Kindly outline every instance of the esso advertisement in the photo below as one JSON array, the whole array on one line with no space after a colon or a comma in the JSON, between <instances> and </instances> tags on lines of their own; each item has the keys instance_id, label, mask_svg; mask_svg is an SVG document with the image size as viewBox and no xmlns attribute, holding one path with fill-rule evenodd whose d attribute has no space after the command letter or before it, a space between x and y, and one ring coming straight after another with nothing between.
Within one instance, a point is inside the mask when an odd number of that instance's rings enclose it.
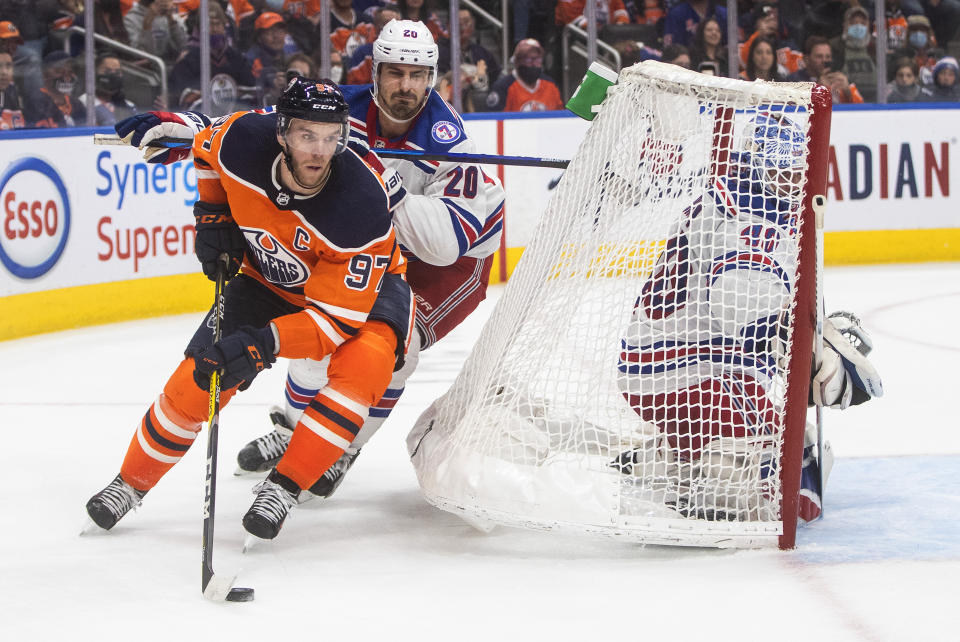
<instances>
[{"instance_id":1,"label":"esso advertisement","mask_svg":"<svg viewBox=\"0 0 960 642\"><path fill-rule=\"evenodd\" d=\"M146 163L137 149L121 146L102 147L94 145L91 130L79 131L64 130L63 135L51 136L51 132L6 132L0 138L3 153L0 172L0 296L119 281L197 272L199 267L194 254L194 220L191 209L197 198L196 174L190 159L166 166Z\"/></svg>"},{"instance_id":2,"label":"esso advertisement","mask_svg":"<svg viewBox=\"0 0 960 642\"><path fill-rule=\"evenodd\" d=\"M35 279L49 272L59 260L67 244L71 223L70 197L59 172L44 160L36 157L25 157L11 163L0 177L0 200L3 210L3 225L0 237L0 259L6 269L13 275L22 279Z\"/></svg>"}]
</instances>

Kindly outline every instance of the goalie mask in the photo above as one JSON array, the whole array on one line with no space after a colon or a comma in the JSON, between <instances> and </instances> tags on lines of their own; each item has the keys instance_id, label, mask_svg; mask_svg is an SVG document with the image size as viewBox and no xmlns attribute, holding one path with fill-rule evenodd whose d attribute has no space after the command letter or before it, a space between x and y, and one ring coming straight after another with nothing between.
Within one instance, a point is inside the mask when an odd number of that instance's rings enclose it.
<instances>
[{"instance_id":1,"label":"goalie mask","mask_svg":"<svg viewBox=\"0 0 960 642\"><path fill-rule=\"evenodd\" d=\"M799 204L803 189L803 179L806 166L806 138L802 128L785 116L761 113L750 119L746 133L746 142L744 151L740 156L740 162L744 169L749 168L751 180L754 184L762 184L764 189L769 195L788 200L793 204Z\"/></svg>"}]
</instances>

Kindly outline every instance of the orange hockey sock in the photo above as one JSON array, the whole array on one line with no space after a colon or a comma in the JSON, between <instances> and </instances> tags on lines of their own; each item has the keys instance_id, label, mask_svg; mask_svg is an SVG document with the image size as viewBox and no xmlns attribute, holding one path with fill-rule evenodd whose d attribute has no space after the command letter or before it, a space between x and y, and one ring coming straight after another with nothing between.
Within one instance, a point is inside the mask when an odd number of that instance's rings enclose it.
<instances>
[{"instance_id":1,"label":"orange hockey sock","mask_svg":"<svg viewBox=\"0 0 960 642\"><path fill-rule=\"evenodd\" d=\"M384 323L374 320L365 324L357 335L337 348L331 357L327 372L329 384L320 391L306 409L296 427L286 452L277 465L277 471L293 480L303 489L311 487L343 453L353 440L367 417L369 408L381 398L390 382L395 361L396 334Z\"/></svg>"},{"instance_id":2,"label":"orange hockey sock","mask_svg":"<svg viewBox=\"0 0 960 642\"><path fill-rule=\"evenodd\" d=\"M277 471L293 480L303 489L311 487L333 463L337 461L355 437L367 415L368 407L348 398L327 386L321 390L306 409L296 427L286 452L277 465Z\"/></svg>"},{"instance_id":3,"label":"orange hockey sock","mask_svg":"<svg viewBox=\"0 0 960 642\"><path fill-rule=\"evenodd\" d=\"M207 419L209 394L197 386L193 379L194 361L189 358L183 361L168 381L163 392L149 408L140 423L130 443L120 471L121 477L137 490L148 491L158 482L160 478L182 458L195 440L202 426L202 422ZM232 397L234 390L221 391L221 407Z\"/></svg>"}]
</instances>

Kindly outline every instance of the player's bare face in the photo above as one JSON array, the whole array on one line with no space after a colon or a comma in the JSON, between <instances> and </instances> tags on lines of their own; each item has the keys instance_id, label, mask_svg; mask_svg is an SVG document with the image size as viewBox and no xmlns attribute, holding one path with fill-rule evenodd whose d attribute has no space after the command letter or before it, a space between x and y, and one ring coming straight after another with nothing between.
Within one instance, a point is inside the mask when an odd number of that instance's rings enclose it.
<instances>
[{"instance_id":1,"label":"player's bare face","mask_svg":"<svg viewBox=\"0 0 960 642\"><path fill-rule=\"evenodd\" d=\"M424 100L429 87L431 76L430 68L418 65L390 63L384 63L378 67L378 102L380 107L388 111L390 116L398 120L407 120L416 115Z\"/></svg>"},{"instance_id":2,"label":"player's bare face","mask_svg":"<svg viewBox=\"0 0 960 642\"><path fill-rule=\"evenodd\" d=\"M321 187L325 181L330 168L330 163L339 142L341 133L341 125L334 123L318 123L293 118L283 138L279 138L280 143L285 146L291 158L289 170L295 183L285 185L291 189L300 192ZM281 170L281 178L286 179L284 170L285 164Z\"/></svg>"}]
</instances>

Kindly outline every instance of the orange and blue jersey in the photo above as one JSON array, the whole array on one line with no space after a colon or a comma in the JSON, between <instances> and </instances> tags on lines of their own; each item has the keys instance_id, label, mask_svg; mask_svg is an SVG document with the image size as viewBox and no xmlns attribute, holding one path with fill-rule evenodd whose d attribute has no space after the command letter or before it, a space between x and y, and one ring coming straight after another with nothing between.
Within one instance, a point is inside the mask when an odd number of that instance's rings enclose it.
<instances>
[{"instance_id":1,"label":"orange and blue jersey","mask_svg":"<svg viewBox=\"0 0 960 642\"><path fill-rule=\"evenodd\" d=\"M303 311L273 320L280 335L279 356L321 358L352 337L366 321L386 273L403 274L406 262L399 250L388 207L388 197L379 174L350 149L332 159L330 176L322 190L311 196L298 195L283 188L278 177L283 155L276 137L276 113L239 112L216 120L195 137L193 149L200 201L228 205L248 244L242 271Z\"/></svg>"}]
</instances>

